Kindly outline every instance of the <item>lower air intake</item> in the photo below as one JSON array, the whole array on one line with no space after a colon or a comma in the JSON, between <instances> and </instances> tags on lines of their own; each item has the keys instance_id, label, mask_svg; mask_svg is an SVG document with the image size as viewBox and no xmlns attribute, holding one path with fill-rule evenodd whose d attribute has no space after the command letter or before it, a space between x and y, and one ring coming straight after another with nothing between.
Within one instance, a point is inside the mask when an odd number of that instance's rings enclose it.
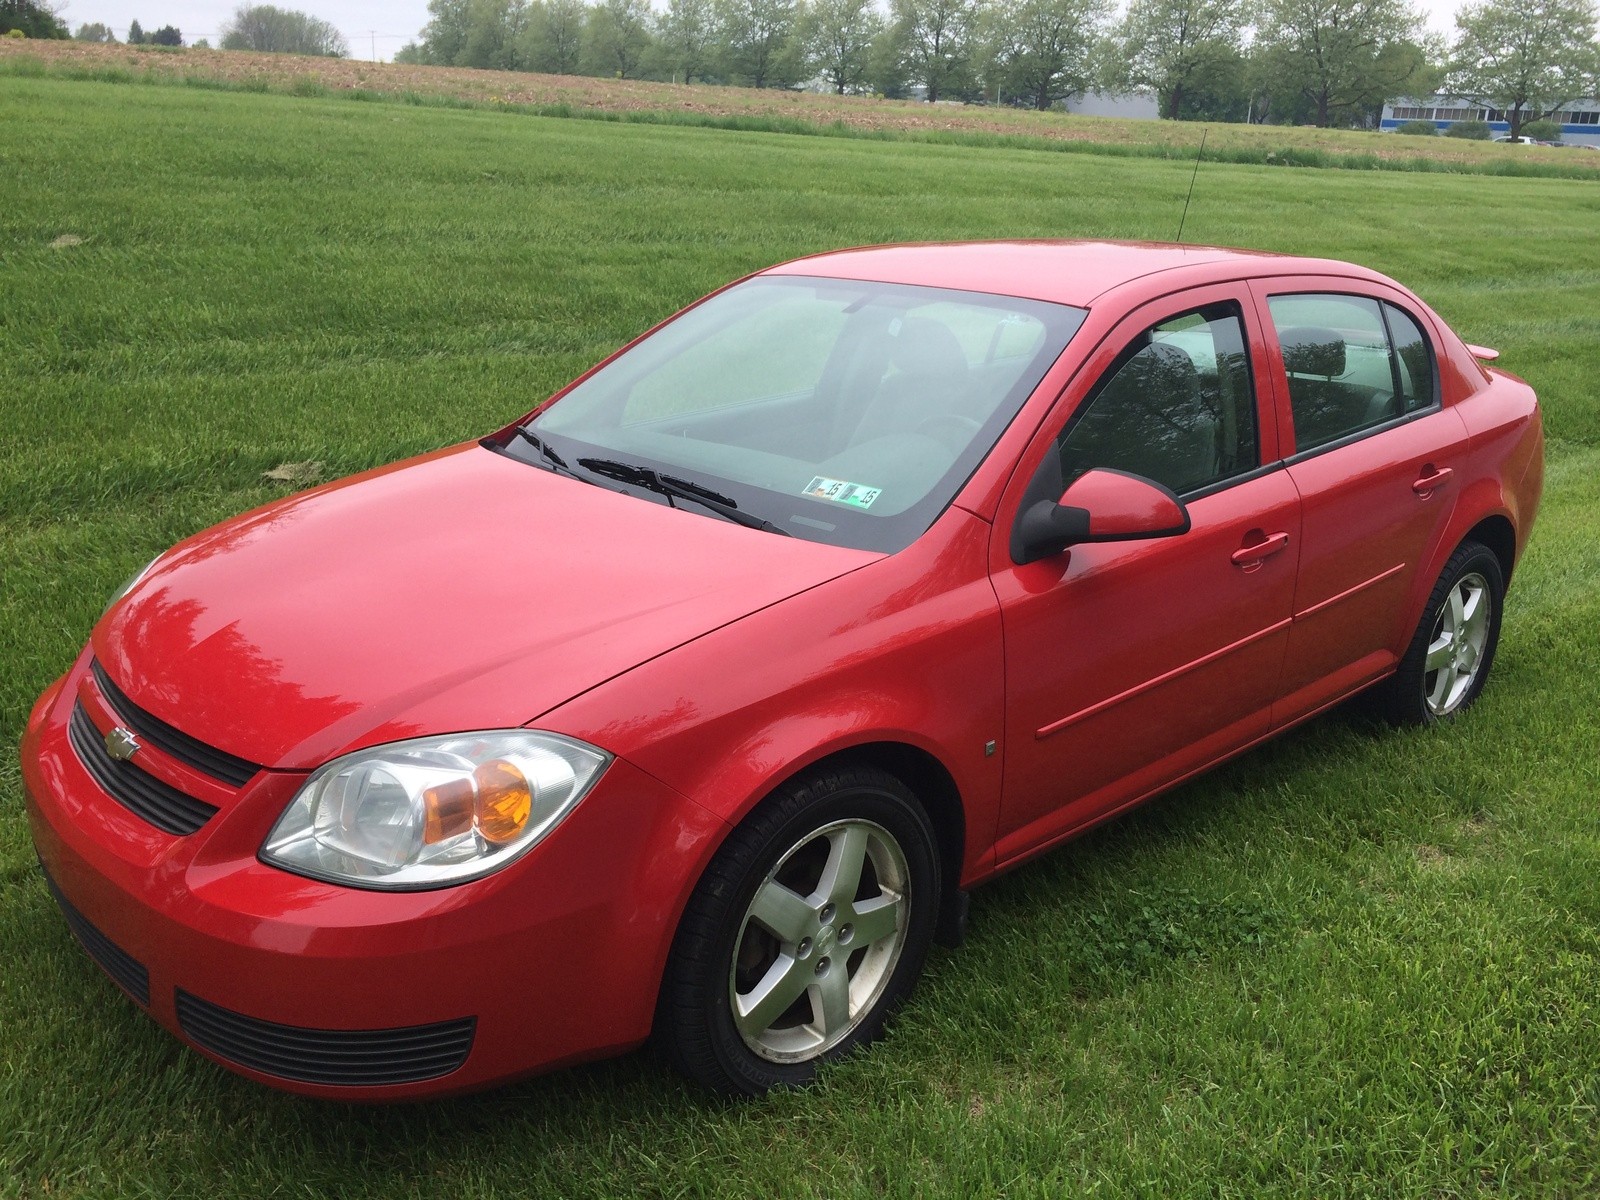
<instances>
[{"instance_id":1,"label":"lower air intake","mask_svg":"<svg viewBox=\"0 0 1600 1200\"><path fill-rule=\"evenodd\" d=\"M69 927L87 953L119 986L141 1005L149 1007L149 981L147 967L117 946L81 914L64 896L48 873L43 873L48 888L63 914Z\"/></svg>"},{"instance_id":2,"label":"lower air intake","mask_svg":"<svg viewBox=\"0 0 1600 1200\"><path fill-rule=\"evenodd\" d=\"M363 1087L403 1084L438 1078L459 1068L467 1058L475 1035L475 1018L400 1028L351 1031L310 1029L270 1022L240 1014L181 991L176 992L177 1015L182 1032L196 1044L218 1056L258 1072L293 1081L325 1085Z\"/></svg>"}]
</instances>

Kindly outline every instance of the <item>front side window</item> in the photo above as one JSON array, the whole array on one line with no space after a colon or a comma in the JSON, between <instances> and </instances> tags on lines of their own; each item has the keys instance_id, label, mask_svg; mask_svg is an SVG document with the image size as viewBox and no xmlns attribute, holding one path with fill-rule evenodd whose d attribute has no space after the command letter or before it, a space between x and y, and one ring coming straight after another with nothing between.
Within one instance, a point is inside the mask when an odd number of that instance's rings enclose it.
<instances>
[{"instance_id":1,"label":"front side window","mask_svg":"<svg viewBox=\"0 0 1600 1200\"><path fill-rule=\"evenodd\" d=\"M1206 488L1259 466L1255 403L1241 317L1235 305L1224 304L1193 311L1151 327L1130 344L1093 391L1058 443L1066 485L1091 468L1112 468L1147 477L1182 495Z\"/></svg>"},{"instance_id":2,"label":"front side window","mask_svg":"<svg viewBox=\"0 0 1600 1200\"><path fill-rule=\"evenodd\" d=\"M889 553L908 545L942 512L1084 321L1084 310L1051 303L955 290L795 276L769 276L748 280L691 309L541 410L528 427L578 478L610 487L620 482L664 503L658 480L692 487L797 537ZM516 440L503 449L540 465L550 463ZM670 501L693 511L696 502L678 495ZM639 484L654 472L658 490Z\"/></svg>"},{"instance_id":3,"label":"front side window","mask_svg":"<svg viewBox=\"0 0 1600 1200\"><path fill-rule=\"evenodd\" d=\"M1435 375L1431 347L1417 322L1399 308L1366 296L1306 294L1269 297L1269 307L1282 351L1293 418L1296 453L1303 453L1432 406L1436 401Z\"/></svg>"}]
</instances>

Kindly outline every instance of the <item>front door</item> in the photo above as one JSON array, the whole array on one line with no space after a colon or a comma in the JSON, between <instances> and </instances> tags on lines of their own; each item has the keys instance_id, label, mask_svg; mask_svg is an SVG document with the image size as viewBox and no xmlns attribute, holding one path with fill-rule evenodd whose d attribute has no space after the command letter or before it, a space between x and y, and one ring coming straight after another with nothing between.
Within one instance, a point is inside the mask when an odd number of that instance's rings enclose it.
<instances>
[{"instance_id":1,"label":"front door","mask_svg":"<svg viewBox=\"0 0 1600 1200\"><path fill-rule=\"evenodd\" d=\"M1152 478L1184 498L1192 523L1188 533L1159 539L1080 545L1054 557L1020 566L1010 560L1008 529L997 526L993 575L1003 614L1007 694L1004 782L998 861L1001 865L1105 816L1267 733L1287 643L1300 539L1300 501L1277 456L1272 411L1258 401L1256 383L1265 377L1251 312L1228 290L1215 287L1147 307L1125 321L1087 365L1040 436L1047 445L1024 458L1024 467L1058 454L1066 484L1091 467L1111 467ZM1003 526L1019 501L1015 493L1000 508Z\"/></svg>"}]
</instances>

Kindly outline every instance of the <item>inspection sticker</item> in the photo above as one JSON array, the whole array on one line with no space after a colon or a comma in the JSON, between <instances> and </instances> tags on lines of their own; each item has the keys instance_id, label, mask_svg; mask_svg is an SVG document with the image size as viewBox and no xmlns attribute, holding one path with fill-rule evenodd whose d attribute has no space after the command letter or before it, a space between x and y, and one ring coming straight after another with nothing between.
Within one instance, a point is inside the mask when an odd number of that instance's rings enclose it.
<instances>
[{"instance_id":1,"label":"inspection sticker","mask_svg":"<svg viewBox=\"0 0 1600 1200\"><path fill-rule=\"evenodd\" d=\"M810 497L838 502L862 509L869 509L881 493L881 489L851 482L815 476L805 488L802 494Z\"/></svg>"}]
</instances>

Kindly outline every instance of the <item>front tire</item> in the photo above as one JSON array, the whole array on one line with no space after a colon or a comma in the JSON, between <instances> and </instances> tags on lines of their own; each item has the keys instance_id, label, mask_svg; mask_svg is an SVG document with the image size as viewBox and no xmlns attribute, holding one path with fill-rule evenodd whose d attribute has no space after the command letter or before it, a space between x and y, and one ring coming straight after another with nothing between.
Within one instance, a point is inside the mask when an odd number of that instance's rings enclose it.
<instances>
[{"instance_id":1,"label":"front tire","mask_svg":"<svg viewBox=\"0 0 1600 1200\"><path fill-rule=\"evenodd\" d=\"M1498 643L1505 590L1503 573L1498 557L1484 545L1467 540L1454 552L1430 595L1418 627L1395 675L1379 688L1377 697L1382 715L1395 725L1425 725L1453 719L1477 699L1488 679Z\"/></svg>"},{"instance_id":2,"label":"front tire","mask_svg":"<svg viewBox=\"0 0 1600 1200\"><path fill-rule=\"evenodd\" d=\"M690 899L673 945L658 1009L655 1038L670 1061L686 1075L723 1094L752 1095L811 1082L818 1066L876 1040L919 976L935 929L942 884L935 835L924 810L898 778L872 767L848 767L814 772L786 785L756 808L719 850Z\"/></svg>"}]
</instances>

